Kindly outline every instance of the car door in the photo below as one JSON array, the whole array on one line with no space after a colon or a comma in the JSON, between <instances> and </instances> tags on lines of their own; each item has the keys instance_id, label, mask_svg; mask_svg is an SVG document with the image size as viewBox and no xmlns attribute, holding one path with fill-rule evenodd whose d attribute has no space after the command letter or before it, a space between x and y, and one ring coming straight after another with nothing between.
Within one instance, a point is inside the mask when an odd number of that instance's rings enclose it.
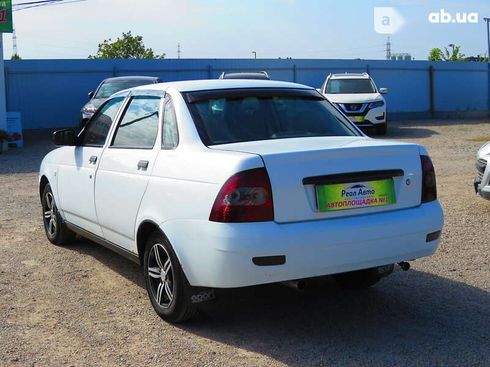
<instances>
[{"instance_id":1,"label":"car door","mask_svg":"<svg viewBox=\"0 0 490 367\"><path fill-rule=\"evenodd\" d=\"M134 243L134 231L136 218L139 206L147 186L160 146L155 146L159 127L161 103L161 97L153 95L133 95L126 106L115 129L110 143L103 154L98 168L95 189L95 197L97 216L105 239L130 251L137 252Z\"/></svg>"},{"instance_id":2,"label":"car door","mask_svg":"<svg viewBox=\"0 0 490 367\"><path fill-rule=\"evenodd\" d=\"M94 188L96 172L105 143L112 125L124 101L124 97L118 97L109 100L98 110L78 137L78 142L76 146L62 148L67 151L63 156L63 160L59 167L57 177L59 201L59 205L66 221L99 236L103 235L101 229L97 222L94 199Z\"/></svg>"}]
</instances>

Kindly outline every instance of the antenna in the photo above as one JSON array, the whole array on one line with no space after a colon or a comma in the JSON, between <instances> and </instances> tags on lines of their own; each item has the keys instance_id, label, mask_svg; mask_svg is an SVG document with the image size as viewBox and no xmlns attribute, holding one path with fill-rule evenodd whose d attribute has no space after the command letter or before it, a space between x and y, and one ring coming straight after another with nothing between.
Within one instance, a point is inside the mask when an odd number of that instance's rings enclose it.
<instances>
[{"instance_id":1,"label":"antenna","mask_svg":"<svg viewBox=\"0 0 490 367\"><path fill-rule=\"evenodd\" d=\"M181 50L180 43L178 43L177 47L177 51L178 59L182 58L180 57L181 55Z\"/></svg>"},{"instance_id":2,"label":"antenna","mask_svg":"<svg viewBox=\"0 0 490 367\"><path fill-rule=\"evenodd\" d=\"M386 44L386 60L390 60L391 58L391 46L390 37L388 36Z\"/></svg>"}]
</instances>

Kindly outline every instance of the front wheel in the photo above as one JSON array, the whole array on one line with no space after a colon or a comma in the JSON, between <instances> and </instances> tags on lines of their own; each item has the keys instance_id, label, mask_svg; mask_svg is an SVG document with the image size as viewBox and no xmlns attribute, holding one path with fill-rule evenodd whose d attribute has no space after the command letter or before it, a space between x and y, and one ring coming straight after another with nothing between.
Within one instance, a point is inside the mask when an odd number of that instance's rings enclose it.
<instances>
[{"instance_id":1,"label":"front wheel","mask_svg":"<svg viewBox=\"0 0 490 367\"><path fill-rule=\"evenodd\" d=\"M46 235L50 242L56 245L64 245L75 239L75 233L69 230L60 215L49 182L44 188L41 202L43 214L43 222Z\"/></svg>"},{"instance_id":2,"label":"front wheel","mask_svg":"<svg viewBox=\"0 0 490 367\"><path fill-rule=\"evenodd\" d=\"M193 317L196 312L196 308L195 304L191 303L191 287L188 282L177 258L168 240L161 233L157 232L150 236L146 244L144 256L144 277L149 297L153 307L158 315L165 320L171 322L176 323L183 322Z\"/></svg>"}]
</instances>

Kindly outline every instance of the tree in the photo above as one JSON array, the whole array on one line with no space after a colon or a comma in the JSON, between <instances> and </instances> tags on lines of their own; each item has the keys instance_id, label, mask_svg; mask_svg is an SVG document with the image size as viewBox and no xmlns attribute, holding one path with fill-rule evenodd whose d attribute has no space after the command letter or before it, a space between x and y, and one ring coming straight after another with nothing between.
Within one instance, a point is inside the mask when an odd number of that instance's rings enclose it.
<instances>
[{"instance_id":1,"label":"tree","mask_svg":"<svg viewBox=\"0 0 490 367\"><path fill-rule=\"evenodd\" d=\"M439 48L433 48L430 52L428 59L430 61L443 61L443 59L442 50Z\"/></svg>"},{"instance_id":2,"label":"tree","mask_svg":"<svg viewBox=\"0 0 490 367\"><path fill-rule=\"evenodd\" d=\"M462 46L450 45L452 49L450 52L445 46L444 51L439 48L433 48L430 53L428 57L428 61L465 61L465 55L460 52Z\"/></svg>"},{"instance_id":3,"label":"tree","mask_svg":"<svg viewBox=\"0 0 490 367\"><path fill-rule=\"evenodd\" d=\"M12 53L11 60L22 60L22 59L17 53L13 53L15 54L13 54Z\"/></svg>"},{"instance_id":4,"label":"tree","mask_svg":"<svg viewBox=\"0 0 490 367\"><path fill-rule=\"evenodd\" d=\"M99 43L97 53L96 55L91 55L87 58L94 59L132 59L155 58L164 58L166 54L159 55L155 55L154 51L150 48L145 47L142 36L133 36L129 30L127 33L122 32L122 37L118 38L114 41L110 38Z\"/></svg>"}]
</instances>

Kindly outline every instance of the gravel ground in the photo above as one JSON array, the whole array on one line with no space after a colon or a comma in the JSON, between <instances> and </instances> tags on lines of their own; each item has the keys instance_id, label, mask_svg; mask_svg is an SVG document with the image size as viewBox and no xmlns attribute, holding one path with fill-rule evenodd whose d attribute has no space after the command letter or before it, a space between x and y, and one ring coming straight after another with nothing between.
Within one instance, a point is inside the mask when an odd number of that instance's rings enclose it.
<instances>
[{"instance_id":1,"label":"gravel ground","mask_svg":"<svg viewBox=\"0 0 490 367\"><path fill-rule=\"evenodd\" d=\"M317 281L308 291L300 292L278 285L255 287L225 292L224 297L204 310L199 319L189 324L174 326L162 321L153 311L148 300L139 267L95 244L81 240L65 248L52 246L46 239L42 227L37 185L37 171L43 155L52 148L45 134L28 137L25 148L0 155L0 365L11 366L57 365L186 366L364 366L490 366L490 228L489 223L490 203L476 196L472 189L475 153L484 140L490 140L490 120L467 120L462 121L432 121L401 123L393 127L388 137L421 143L427 147L434 161L438 180L439 196L445 211L446 221L442 244L434 256L413 262L409 273L398 270L370 290L358 292L340 290L331 280Z\"/></svg>"}]
</instances>

